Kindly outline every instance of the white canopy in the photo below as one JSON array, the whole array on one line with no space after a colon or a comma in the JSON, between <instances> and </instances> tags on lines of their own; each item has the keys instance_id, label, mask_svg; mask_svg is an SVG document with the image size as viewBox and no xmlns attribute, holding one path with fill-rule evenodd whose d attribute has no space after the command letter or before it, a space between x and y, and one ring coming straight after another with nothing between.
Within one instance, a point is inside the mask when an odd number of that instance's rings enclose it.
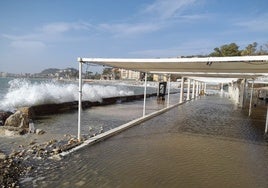
<instances>
[{"instance_id":1,"label":"white canopy","mask_svg":"<svg viewBox=\"0 0 268 188\"><path fill-rule=\"evenodd\" d=\"M231 78L255 78L261 76L268 76L268 56L238 56L236 57L214 57L192 58L185 58L143 59L136 59L108 58L78 58L79 64L79 96L78 119L78 139L80 140L81 115L82 105L82 63L90 63L113 67L118 68L143 72L148 73L179 74L183 76L198 77L208 77ZM143 116L145 119L146 84L147 80L145 75L144 94L144 99ZM268 131L268 106L267 108L267 116L265 132L266 134ZM181 84L181 91L180 100L182 103L183 93L183 84Z\"/></svg>"},{"instance_id":2,"label":"white canopy","mask_svg":"<svg viewBox=\"0 0 268 188\"><path fill-rule=\"evenodd\" d=\"M235 57L205 57L199 58L195 57L191 58L163 58L147 59L113 58L78 58L78 61L84 63L92 63L107 66L126 69L131 70L152 73L163 73L178 74L186 76L211 77L234 78L254 78L260 76L268 76L268 56L237 56Z\"/></svg>"}]
</instances>

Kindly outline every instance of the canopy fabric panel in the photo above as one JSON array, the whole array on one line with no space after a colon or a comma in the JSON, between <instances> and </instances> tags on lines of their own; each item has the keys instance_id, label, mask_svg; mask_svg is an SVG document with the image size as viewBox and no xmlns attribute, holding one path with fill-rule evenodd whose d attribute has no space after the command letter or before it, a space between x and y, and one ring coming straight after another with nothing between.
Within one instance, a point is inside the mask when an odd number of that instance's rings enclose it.
<instances>
[{"instance_id":1,"label":"canopy fabric panel","mask_svg":"<svg viewBox=\"0 0 268 188\"><path fill-rule=\"evenodd\" d=\"M183 58L166 58L146 59L112 58L78 58L79 62L87 63L92 63L107 66L126 69L131 70L152 73L165 73L178 74L190 76L222 77L255 77L264 75L268 75L268 56L238 56L234 57L221 57Z\"/></svg>"}]
</instances>

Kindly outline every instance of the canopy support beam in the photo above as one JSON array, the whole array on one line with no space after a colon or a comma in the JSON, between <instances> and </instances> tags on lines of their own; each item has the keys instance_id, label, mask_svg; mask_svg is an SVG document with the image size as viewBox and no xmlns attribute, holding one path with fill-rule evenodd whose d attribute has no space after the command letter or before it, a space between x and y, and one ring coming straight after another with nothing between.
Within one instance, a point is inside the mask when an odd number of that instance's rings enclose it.
<instances>
[{"instance_id":1,"label":"canopy support beam","mask_svg":"<svg viewBox=\"0 0 268 188\"><path fill-rule=\"evenodd\" d=\"M199 84L198 80L197 82L196 80L196 99L198 96Z\"/></svg>"},{"instance_id":2,"label":"canopy support beam","mask_svg":"<svg viewBox=\"0 0 268 188\"><path fill-rule=\"evenodd\" d=\"M180 99L179 103L182 103L183 102L184 94L184 77L181 77L181 82L180 95Z\"/></svg>"},{"instance_id":3,"label":"canopy support beam","mask_svg":"<svg viewBox=\"0 0 268 188\"><path fill-rule=\"evenodd\" d=\"M78 135L77 137L80 142L81 139L81 119L82 103L82 69L83 63L81 59L79 59L79 94L78 109Z\"/></svg>"},{"instance_id":4,"label":"canopy support beam","mask_svg":"<svg viewBox=\"0 0 268 188\"><path fill-rule=\"evenodd\" d=\"M170 103L170 94L171 80L171 76L169 73L168 78L168 96L167 103L167 107L169 107Z\"/></svg>"},{"instance_id":5,"label":"canopy support beam","mask_svg":"<svg viewBox=\"0 0 268 188\"><path fill-rule=\"evenodd\" d=\"M252 101L253 97L254 85L254 78L252 82L251 93L250 99L249 110L249 117L251 115L252 109Z\"/></svg>"},{"instance_id":6,"label":"canopy support beam","mask_svg":"<svg viewBox=\"0 0 268 188\"><path fill-rule=\"evenodd\" d=\"M188 81L187 95L187 99L185 100L189 101L190 99L190 92L191 80L189 79L187 79Z\"/></svg>"},{"instance_id":7,"label":"canopy support beam","mask_svg":"<svg viewBox=\"0 0 268 188\"><path fill-rule=\"evenodd\" d=\"M266 135L268 132L268 106L267 104L267 109L266 120L265 133Z\"/></svg>"},{"instance_id":8,"label":"canopy support beam","mask_svg":"<svg viewBox=\"0 0 268 188\"><path fill-rule=\"evenodd\" d=\"M196 98L195 97L195 80L193 80L193 82L192 86L193 84L192 89L192 99Z\"/></svg>"},{"instance_id":9,"label":"canopy support beam","mask_svg":"<svg viewBox=\"0 0 268 188\"><path fill-rule=\"evenodd\" d=\"M144 97L143 112L143 118L145 116L146 108L146 103L147 89L147 71L145 74L144 90Z\"/></svg>"}]
</instances>

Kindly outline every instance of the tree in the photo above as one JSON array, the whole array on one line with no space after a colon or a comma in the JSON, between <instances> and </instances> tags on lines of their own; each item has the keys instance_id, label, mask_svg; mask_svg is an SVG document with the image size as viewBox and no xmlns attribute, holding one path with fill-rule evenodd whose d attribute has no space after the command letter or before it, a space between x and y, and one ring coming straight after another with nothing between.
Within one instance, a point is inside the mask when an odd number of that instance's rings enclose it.
<instances>
[{"instance_id":1,"label":"tree","mask_svg":"<svg viewBox=\"0 0 268 188\"><path fill-rule=\"evenodd\" d=\"M255 55L256 54L257 46L258 45L255 41L254 43L250 44L243 50L242 50L241 54L242 56L251 55Z\"/></svg>"},{"instance_id":2,"label":"tree","mask_svg":"<svg viewBox=\"0 0 268 188\"><path fill-rule=\"evenodd\" d=\"M210 56L215 57L221 57L222 55L221 50L218 48L214 48L214 52L211 53Z\"/></svg>"},{"instance_id":3,"label":"tree","mask_svg":"<svg viewBox=\"0 0 268 188\"><path fill-rule=\"evenodd\" d=\"M264 47L262 44L259 49L260 50L257 50L256 54L259 55L268 55L268 43L267 43L265 45L264 43Z\"/></svg>"},{"instance_id":4,"label":"tree","mask_svg":"<svg viewBox=\"0 0 268 188\"><path fill-rule=\"evenodd\" d=\"M153 74L149 73L147 75L147 81L153 81ZM145 77L146 73L142 72L141 75L141 81L145 81Z\"/></svg>"},{"instance_id":5,"label":"tree","mask_svg":"<svg viewBox=\"0 0 268 188\"><path fill-rule=\"evenodd\" d=\"M114 79L117 80L119 80L121 77L120 73L119 68L113 68L112 70Z\"/></svg>"},{"instance_id":6,"label":"tree","mask_svg":"<svg viewBox=\"0 0 268 188\"><path fill-rule=\"evenodd\" d=\"M214 48L214 52L211 53L210 56L218 57L229 56L240 56L241 54L240 49L239 51L239 46L234 43L230 43L230 44L223 45L219 48Z\"/></svg>"},{"instance_id":7,"label":"tree","mask_svg":"<svg viewBox=\"0 0 268 188\"><path fill-rule=\"evenodd\" d=\"M85 76L86 79L91 79L92 77L92 73L94 73L90 71L86 71Z\"/></svg>"},{"instance_id":8,"label":"tree","mask_svg":"<svg viewBox=\"0 0 268 188\"><path fill-rule=\"evenodd\" d=\"M147 81L153 81L153 74L149 73L147 75Z\"/></svg>"},{"instance_id":9,"label":"tree","mask_svg":"<svg viewBox=\"0 0 268 188\"><path fill-rule=\"evenodd\" d=\"M98 81L101 77L101 74L100 74L97 72L96 71L93 79L98 79Z\"/></svg>"},{"instance_id":10,"label":"tree","mask_svg":"<svg viewBox=\"0 0 268 188\"><path fill-rule=\"evenodd\" d=\"M171 81L176 82L177 80L177 79L181 78L181 76L174 74L169 75L171 76L170 79L171 77Z\"/></svg>"},{"instance_id":11,"label":"tree","mask_svg":"<svg viewBox=\"0 0 268 188\"><path fill-rule=\"evenodd\" d=\"M103 71L103 73L101 74L106 75L112 75L112 68L104 68Z\"/></svg>"}]
</instances>

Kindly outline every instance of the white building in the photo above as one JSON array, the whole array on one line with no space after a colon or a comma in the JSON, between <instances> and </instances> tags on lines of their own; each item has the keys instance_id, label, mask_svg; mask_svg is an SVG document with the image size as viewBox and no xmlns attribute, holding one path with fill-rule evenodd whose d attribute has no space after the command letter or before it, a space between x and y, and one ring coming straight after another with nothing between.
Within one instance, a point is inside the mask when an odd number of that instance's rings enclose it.
<instances>
[{"instance_id":1,"label":"white building","mask_svg":"<svg viewBox=\"0 0 268 188\"><path fill-rule=\"evenodd\" d=\"M140 78L140 72L129 70L123 69L119 69L120 74L120 78L124 80L124 79L131 80L139 80Z\"/></svg>"}]
</instances>

